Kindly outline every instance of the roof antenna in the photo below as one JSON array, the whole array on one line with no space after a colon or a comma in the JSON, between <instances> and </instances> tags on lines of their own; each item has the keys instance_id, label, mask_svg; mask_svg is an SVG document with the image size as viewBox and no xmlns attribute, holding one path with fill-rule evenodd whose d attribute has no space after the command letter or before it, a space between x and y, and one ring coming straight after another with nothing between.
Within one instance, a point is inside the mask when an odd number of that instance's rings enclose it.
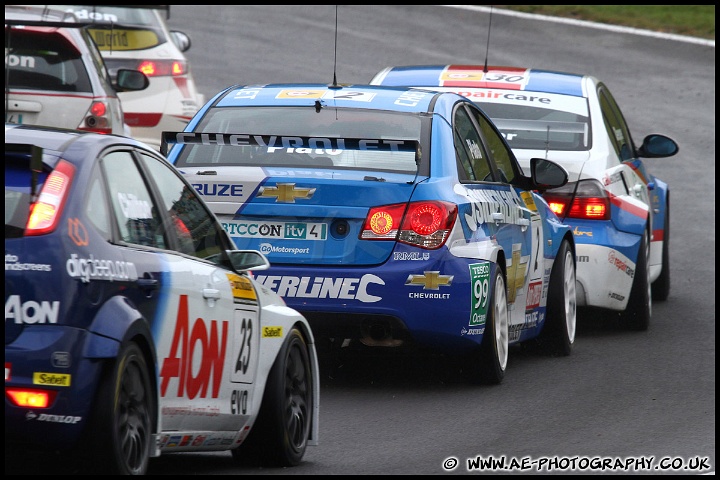
<instances>
[{"instance_id":1,"label":"roof antenna","mask_svg":"<svg viewBox=\"0 0 720 480\"><path fill-rule=\"evenodd\" d=\"M491 4L490 9L489 17L488 36L486 46L486 53L485 62L484 64L483 73L488 73L488 53L489 49L490 33L491 29L492 13L492 8L493 6Z\"/></svg>"},{"instance_id":2,"label":"roof antenna","mask_svg":"<svg viewBox=\"0 0 720 480\"><path fill-rule=\"evenodd\" d=\"M337 83L336 75L337 57L337 45L338 23L338 7L336 4L335 8L336 12L335 31L335 54L333 72L333 84L329 87L335 89L340 88Z\"/></svg>"}]
</instances>

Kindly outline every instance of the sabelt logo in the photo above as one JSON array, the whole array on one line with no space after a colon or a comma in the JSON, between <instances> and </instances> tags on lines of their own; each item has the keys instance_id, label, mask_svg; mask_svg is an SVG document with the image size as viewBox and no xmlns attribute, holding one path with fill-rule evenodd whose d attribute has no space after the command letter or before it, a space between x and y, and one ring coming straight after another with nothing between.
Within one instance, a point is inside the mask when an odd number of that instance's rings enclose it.
<instances>
[{"instance_id":1,"label":"sabelt logo","mask_svg":"<svg viewBox=\"0 0 720 480\"><path fill-rule=\"evenodd\" d=\"M42 372L33 372L33 384L38 385L50 386L65 387L69 387L71 384L71 375L67 374L63 374Z\"/></svg>"},{"instance_id":2,"label":"sabelt logo","mask_svg":"<svg viewBox=\"0 0 720 480\"><path fill-rule=\"evenodd\" d=\"M281 326L274 327L272 326L266 326L262 328L262 334L263 338L281 338L283 335L283 330Z\"/></svg>"}]
</instances>

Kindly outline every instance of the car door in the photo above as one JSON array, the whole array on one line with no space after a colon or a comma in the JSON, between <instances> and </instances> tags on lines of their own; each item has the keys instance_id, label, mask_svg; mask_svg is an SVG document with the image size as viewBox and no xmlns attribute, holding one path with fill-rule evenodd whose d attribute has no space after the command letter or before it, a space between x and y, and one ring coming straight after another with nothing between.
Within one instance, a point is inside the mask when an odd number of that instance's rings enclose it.
<instances>
[{"instance_id":1,"label":"car door","mask_svg":"<svg viewBox=\"0 0 720 480\"><path fill-rule=\"evenodd\" d=\"M500 134L489 119L477 108L467 106L468 113L475 122L490 172L481 174L490 182L490 191L497 192L499 201L494 206L493 214L497 228L496 237L505 252L508 298L508 308L510 312L509 341L518 341L524 329L536 326L539 319L533 312L546 298L544 276L544 247L541 217L538 213L531 192L513 186L521 171L514 156ZM526 317L526 310L532 314Z\"/></svg>"},{"instance_id":2,"label":"car door","mask_svg":"<svg viewBox=\"0 0 720 480\"><path fill-rule=\"evenodd\" d=\"M627 124L616 102L606 86L601 83L598 87L598 96L605 126L609 138L619 159L619 165L606 171L607 183L606 187L612 194L623 197L628 198L630 202L641 202L645 208L649 208L651 204L649 191L650 182L642 162L636 155L636 150ZM651 216L648 221L652 222Z\"/></svg>"},{"instance_id":3,"label":"car door","mask_svg":"<svg viewBox=\"0 0 720 480\"><path fill-rule=\"evenodd\" d=\"M240 430L250 417L247 411L258 361L259 334L257 302L238 303L236 299L248 296L241 291L250 281L208 259L229 248L227 238L189 185L165 163L155 156L122 150L105 153L102 161L121 245L125 246L125 261L134 265L140 290L130 298L149 322L155 344L163 430Z\"/></svg>"}]
</instances>

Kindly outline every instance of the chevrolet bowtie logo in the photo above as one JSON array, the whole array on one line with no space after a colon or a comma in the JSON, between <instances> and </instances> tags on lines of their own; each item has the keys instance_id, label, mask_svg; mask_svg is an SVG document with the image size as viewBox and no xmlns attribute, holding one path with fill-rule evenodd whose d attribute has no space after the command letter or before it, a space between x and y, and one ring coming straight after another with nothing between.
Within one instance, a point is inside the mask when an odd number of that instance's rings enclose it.
<instances>
[{"instance_id":1,"label":"chevrolet bowtie logo","mask_svg":"<svg viewBox=\"0 0 720 480\"><path fill-rule=\"evenodd\" d=\"M438 271L427 271L420 275L412 274L408 276L405 285L416 285L423 286L423 289L428 290L439 290L439 286L450 286L454 277L451 275L440 275Z\"/></svg>"},{"instance_id":2,"label":"chevrolet bowtie logo","mask_svg":"<svg viewBox=\"0 0 720 480\"><path fill-rule=\"evenodd\" d=\"M276 202L287 203L295 203L295 198L306 199L310 199L313 195L316 189L314 188L295 188L295 183L279 183L274 187L261 187L259 191L258 197L276 197Z\"/></svg>"}]
</instances>

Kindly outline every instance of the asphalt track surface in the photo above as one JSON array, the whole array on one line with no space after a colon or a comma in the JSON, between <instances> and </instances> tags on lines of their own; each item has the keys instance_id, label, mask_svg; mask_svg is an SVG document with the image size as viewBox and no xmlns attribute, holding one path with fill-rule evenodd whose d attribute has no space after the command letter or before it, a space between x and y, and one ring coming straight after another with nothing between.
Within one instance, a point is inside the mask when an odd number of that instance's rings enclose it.
<instances>
[{"instance_id":1,"label":"asphalt track surface","mask_svg":"<svg viewBox=\"0 0 720 480\"><path fill-rule=\"evenodd\" d=\"M606 82L623 109L637 143L648 133L666 133L680 144L680 153L673 158L651 160L650 169L671 186L671 292L668 301L654 304L650 330L630 333L592 312L580 312L576 347L570 358L550 358L524 348L511 351L507 375L502 386L471 386L461 381L452 367L439 358L384 355L350 355L322 363L320 445L308 448L302 465L284 470L234 466L229 453L165 455L151 462L151 475L205 474L325 475L334 474L477 474L489 471L468 466L468 458L514 459L521 468L493 473L538 473L538 465L553 466L551 473L706 474L715 471L715 41L710 41L495 10L490 23L488 7L413 5L339 5L330 5L266 5L242 6L190 5L171 7L170 27L189 33L194 44L188 54L198 86L208 99L227 85L287 82L332 82L334 72L339 83L366 83L384 66L431 63L482 64L488 52L489 64L533 67L593 74ZM43 459L33 457L15 473L36 473ZM62 459L46 459L44 473L63 473ZM569 466L574 465L597 465L572 472ZM532 468L522 469L523 462L535 462ZM662 468L674 462L680 469Z\"/></svg>"}]
</instances>

